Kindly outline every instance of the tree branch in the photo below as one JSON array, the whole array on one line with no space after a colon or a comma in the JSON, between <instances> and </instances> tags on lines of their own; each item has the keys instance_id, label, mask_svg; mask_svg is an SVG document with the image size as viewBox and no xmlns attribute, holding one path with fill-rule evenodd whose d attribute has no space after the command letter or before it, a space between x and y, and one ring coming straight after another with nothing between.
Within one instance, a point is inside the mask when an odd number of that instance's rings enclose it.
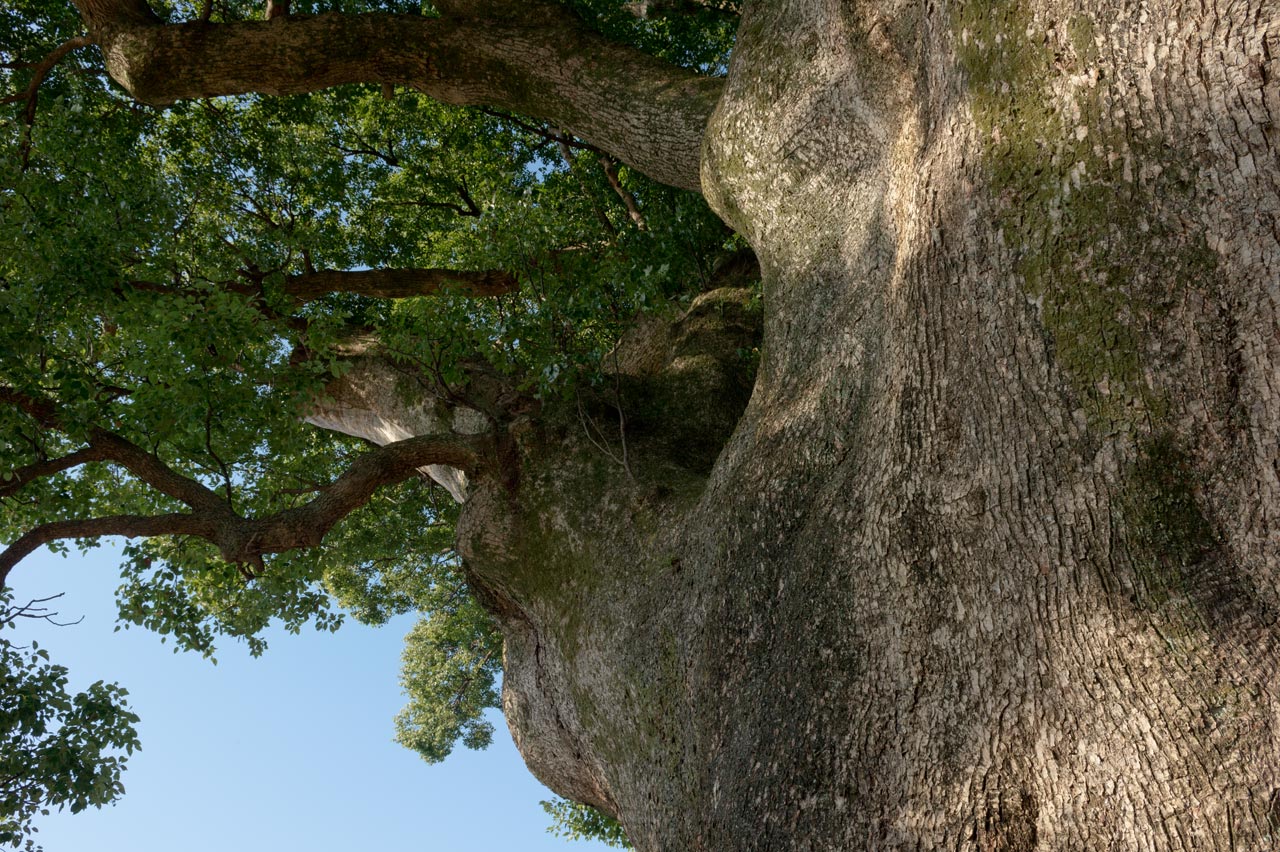
<instances>
[{"instance_id":1,"label":"tree branch","mask_svg":"<svg viewBox=\"0 0 1280 852\"><path fill-rule=\"evenodd\" d=\"M446 210L460 217L479 218L483 212L470 195L464 188L458 187L458 193L466 206L458 204L422 199L406 201L378 200L375 204L392 207L417 207L429 209Z\"/></svg>"},{"instance_id":2,"label":"tree branch","mask_svg":"<svg viewBox=\"0 0 1280 852\"><path fill-rule=\"evenodd\" d=\"M339 151L344 154L350 156L365 156L376 159L393 168L398 168L400 164L399 158L392 153L383 152L373 147L365 147L349 148L341 146L336 146Z\"/></svg>"},{"instance_id":3,"label":"tree branch","mask_svg":"<svg viewBox=\"0 0 1280 852\"><path fill-rule=\"evenodd\" d=\"M0 484L0 498L11 496L34 480L52 475L92 461L100 461L106 458L104 448L90 446L59 458L34 463L11 471L8 480Z\"/></svg>"},{"instance_id":4,"label":"tree branch","mask_svg":"<svg viewBox=\"0 0 1280 852\"><path fill-rule=\"evenodd\" d=\"M378 488L399 482L416 474L419 468L431 465L446 465L472 474L478 469L485 441L482 437L453 435L445 436L426 435L406 439L381 446L361 454L343 474L308 503L273 516L272 527L287 540L289 527L300 528L301 538L313 545L318 543L332 526L348 514L366 503ZM281 549L306 545L293 544Z\"/></svg>"},{"instance_id":5,"label":"tree branch","mask_svg":"<svg viewBox=\"0 0 1280 852\"><path fill-rule=\"evenodd\" d=\"M251 283L244 283L232 281L222 281L210 282L227 291L237 293L248 298L251 304L265 319L280 323L296 333L305 333L309 327L309 320L296 316L279 314L268 306L262 296L262 281L267 275L259 270L250 270L241 272ZM168 285L140 280L130 280L124 283L129 289L166 295L192 295L198 292L194 288Z\"/></svg>"},{"instance_id":6,"label":"tree branch","mask_svg":"<svg viewBox=\"0 0 1280 852\"><path fill-rule=\"evenodd\" d=\"M190 507L193 513L153 516L123 515L100 518L53 521L27 532L0 554L0 587L14 565L35 549L55 540L116 535L134 536L185 535L200 537L214 544L229 563L262 565L262 555L318 545L337 522L367 502L378 488L403 480L427 465L445 465L469 472L477 470L484 445L483 436L419 436L388 444L362 454L335 481L321 488L310 502L257 520L241 517L216 493L198 481L174 471L158 457L116 434L92 425L88 430L89 447L82 451L97 460L115 462L155 490ZM66 427L54 403L13 388L0 386L0 401L22 409L45 429L63 431ZM73 466L68 462L75 454L44 464L49 474Z\"/></svg>"},{"instance_id":7,"label":"tree branch","mask_svg":"<svg viewBox=\"0 0 1280 852\"><path fill-rule=\"evenodd\" d=\"M517 291L519 285L514 276L504 270L462 271L443 269L425 269L403 268L357 271L320 271L286 277L284 292L301 302L317 299L329 293L340 292L351 293L377 298L398 298L442 294L451 294L482 297L500 295Z\"/></svg>"},{"instance_id":8,"label":"tree branch","mask_svg":"<svg viewBox=\"0 0 1280 852\"><path fill-rule=\"evenodd\" d=\"M52 51L43 59L32 66L33 71L31 81L23 92L0 99L0 104L12 103L25 101L24 120L27 125L32 125L35 119L38 90L46 76L61 59L73 50L93 44L93 40L85 35L64 42Z\"/></svg>"},{"instance_id":9,"label":"tree branch","mask_svg":"<svg viewBox=\"0 0 1280 852\"><path fill-rule=\"evenodd\" d=\"M599 153L599 149L574 138L570 135L561 134L548 127L533 125L505 112L482 107L478 110L483 113L502 120L549 142L553 142L562 147L594 151Z\"/></svg>"},{"instance_id":10,"label":"tree branch","mask_svg":"<svg viewBox=\"0 0 1280 852\"><path fill-rule=\"evenodd\" d=\"M119 464L139 479L156 490L198 511L220 513L227 513L226 503L213 491L194 479L181 475L168 466L156 455L145 450L120 436L97 427L91 427L89 434L91 446L103 448L108 460Z\"/></svg>"},{"instance_id":11,"label":"tree branch","mask_svg":"<svg viewBox=\"0 0 1280 852\"><path fill-rule=\"evenodd\" d=\"M328 13L316 16L291 15L268 22L158 24L140 12L141 0L75 0L83 19L102 49L110 75L141 102L162 106L180 99L244 93L299 94L348 83L404 85L449 104L489 106L528 115L561 126L656 180L687 189L699 190L700 147L704 129L723 87L723 80L701 76L600 37L558 4L528 0L516 16L428 18L412 15Z\"/></svg>"},{"instance_id":12,"label":"tree branch","mask_svg":"<svg viewBox=\"0 0 1280 852\"><path fill-rule=\"evenodd\" d=\"M0 586L4 586L11 568L40 546L59 540L119 535L128 537L174 535L199 537L212 543L229 563L262 567L263 555L319 545L335 524L366 503L378 488L402 481L426 465L446 465L473 473L478 467L484 439L472 436L419 436L379 447L359 456L346 471L304 505L257 519L239 517L215 494L193 480L185 480L188 486L175 488L168 476L179 476L166 468L158 475L149 469L147 482L171 495L199 490L213 497L213 505L201 499L192 514L177 513L154 516L127 515L54 521L26 532L0 554Z\"/></svg>"},{"instance_id":13,"label":"tree branch","mask_svg":"<svg viewBox=\"0 0 1280 852\"><path fill-rule=\"evenodd\" d=\"M562 158L572 173L574 173L584 198L588 199L599 222L606 232L613 236L617 236L617 229L613 224L604 210L600 205L580 174L574 172L576 157L573 146L566 141L558 141L557 145Z\"/></svg>"},{"instance_id":14,"label":"tree branch","mask_svg":"<svg viewBox=\"0 0 1280 852\"><path fill-rule=\"evenodd\" d=\"M610 185L626 207L630 218L640 231L647 231L647 223L634 195L622 186L619 175L617 162L607 155L601 154L598 159Z\"/></svg>"},{"instance_id":15,"label":"tree branch","mask_svg":"<svg viewBox=\"0 0 1280 852\"><path fill-rule=\"evenodd\" d=\"M375 298L393 299L446 294L479 297L491 297L515 292L520 288L517 279L505 270L466 271L437 268L391 268L387 269L345 271L309 271L285 277L283 291L299 303L313 301L331 293L350 293ZM262 298L262 283L266 276L261 270L251 269L241 272L250 283L227 281L213 282L223 289L253 299L255 308L267 319L284 323L295 331L305 331L307 322L300 317L281 315L269 308ZM138 280L125 282L130 289L167 295L191 293L192 289ZM459 215L471 215L459 207Z\"/></svg>"},{"instance_id":16,"label":"tree branch","mask_svg":"<svg viewBox=\"0 0 1280 852\"><path fill-rule=\"evenodd\" d=\"M0 402L17 408L25 413L43 427L55 429L59 428L56 407L50 402L42 400L11 387L0 386Z\"/></svg>"},{"instance_id":17,"label":"tree branch","mask_svg":"<svg viewBox=\"0 0 1280 852\"><path fill-rule=\"evenodd\" d=\"M156 490L197 510L227 512L224 503L217 494L197 481L184 476L171 469L158 457L116 434L92 425L88 430L89 447L101 456L98 460L115 462ZM65 432L66 427L54 404L9 387L0 387L0 401L14 405L28 414L43 428Z\"/></svg>"},{"instance_id":18,"label":"tree branch","mask_svg":"<svg viewBox=\"0 0 1280 852\"><path fill-rule=\"evenodd\" d=\"M191 514L167 514L158 516L120 515L97 518L56 521L41 525L21 536L0 553L0 586L5 586L9 573L21 560L40 547L55 541L77 538L94 538L111 535L120 535L128 537L172 535L192 535L208 537L213 529L205 520Z\"/></svg>"}]
</instances>

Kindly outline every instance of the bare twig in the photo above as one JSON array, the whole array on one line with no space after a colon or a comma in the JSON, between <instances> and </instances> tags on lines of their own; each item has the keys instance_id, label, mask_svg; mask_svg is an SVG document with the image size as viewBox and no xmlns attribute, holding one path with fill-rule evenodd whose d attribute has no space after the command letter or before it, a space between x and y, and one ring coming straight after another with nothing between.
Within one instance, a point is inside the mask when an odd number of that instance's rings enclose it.
<instances>
[{"instance_id":1,"label":"bare twig","mask_svg":"<svg viewBox=\"0 0 1280 852\"><path fill-rule=\"evenodd\" d=\"M623 468L629 479L634 479L628 463L625 434L623 440L621 457L609 448L603 431L586 412L579 397L576 401L579 417L588 440L609 459ZM619 407L620 421L620 434L624 434L625 420L621 418L621 410ZM599 435L598 439L592 432L593 427Z\"/></svg>"},{"instance_id":2,"label":"bare twig","mask_svg":"<svg viewBox=\"0 0 1280 852\"><path fill-rule=\"evenodd\" d=\"M626 429L626 420L621 392L621 371L619 367L619 358L616 346L613 350L614 369L613 373L614 381L614 398L615 406L618 412L618 429L621 449L622 465L629 478L634 481L634 476L629 465Z\"/></svg>"},{"instance_id":3,"label":"bare twig","mask_svg":"<svg viewBox=\"0 0 1280 852\"><path fill-rule=\"evenodd\" d=\"M43 620L58 627L72 626L83 621L84 615L72 622L61 622L56 620L58 612L43 606L37 606L63 597L65 593L59 593L46 597L33 599L21 606L11 606L0 609L0 626L13 621L18 618L26 618L36 620Z\"/></svg>"}]
</instances>

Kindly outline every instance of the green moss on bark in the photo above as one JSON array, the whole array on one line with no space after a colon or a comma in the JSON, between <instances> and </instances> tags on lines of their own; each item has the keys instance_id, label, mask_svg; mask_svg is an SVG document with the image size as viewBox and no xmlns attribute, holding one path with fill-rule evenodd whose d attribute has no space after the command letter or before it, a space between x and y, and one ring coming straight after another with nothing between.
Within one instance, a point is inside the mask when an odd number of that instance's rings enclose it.
<instances>
[{"instance_id":1,"label":"green moss on bark","mask_svg":"<svg viewBox=\"0 0 1280 852\"><path fill-rule=\"evenodd\" d=\"M994 194L999 200L998 225L1026 295L1036 303L1056 362L1093 421L1124 427L1163 419L1167 405L1160 390L1147 383L1147 342L1186 287L1208 287L1216 269L1216 257L1200 234L1188 235L1172 212L1190 194L1191 177L1183 164L1165 162L1161 141L1104 115L1101 93L1108 83L1089 67L1097 56L1092 20L1068 19L1065 39L1035 20L1017 0L979 0L961 6L952 18L959 59L968 76L971 104Z\"/></svg>"},{"instance_id":2,"label":"green moss on bark","mask_svg":"<svg viewBox=\"0 0 1280 852\"><path fill-rule=\"evenodd\" d=\"M1190 598L1194 585L1193 571L1216 545L1214 528L1201 511L1195 493L1197 479L1189 459L1168 433L1162 433L1143 442L1137 459L1130 469L1120 504L1121 513L1128 536L1130 557L1143 589L1141 603L1150 608L1159 608L1174 598Z\"/></svg>"}]
</instances>

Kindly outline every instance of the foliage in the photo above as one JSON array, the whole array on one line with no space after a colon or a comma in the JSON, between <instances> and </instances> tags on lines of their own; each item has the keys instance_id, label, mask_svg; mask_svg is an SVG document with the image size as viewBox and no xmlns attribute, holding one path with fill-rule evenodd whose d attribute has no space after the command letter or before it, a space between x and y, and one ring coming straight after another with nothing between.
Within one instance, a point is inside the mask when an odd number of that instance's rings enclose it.
<instances>
[{"instance_id":1,"label":"foliage","mask_svg":"<svg viewBox=\"0 0 1280 852\"><path fill-rule=\"evenodd\" d=\"M68 690L68 669L50 663L48 654L33 641L29 647L14 644L9 635L24 608L14 606L8 588L0 592L0 669L0 845L36 850L31 822L34 815L49 813L50 808L69 808L73 813L111 803L125 791L120 779L129 755L140 746L134 728L139 718L128 710L124 688L99 681L73 696Z\"/></svg>"},{"instance_id":2,"label":"foliage","mask_svg":"<svg viewBox=\"0 0 1280 852\"><path fill-rule=\"evenodd\" d=\"M553 818L553 823L548 832L558 836L573 840L595 840L612 847L628 849L632 848L623 828L617 821L590 806L562 799L541 802L542 808Z\"/></svg>"},{"instance_id":3,"label":"foliage","mask_svg":"<svg viewBox=\"0 0 1280 852\"><path fill-rule=\"evenodd\" d=\"M480 716L486 708L499 705L495 682L501 664L501 641L488 616L469 593L457 573L443 574L419 609L427 613L408 634L403 659L402 683L410 702L396 718L396 740L432 763L445 759L459 739L469 748L484 748L492 742L493 727Z\"/></svg>"},{"instance_id":4,"label":"foliage","mask_svg":"<svg viewBox=\"0 0 1280 852\"><path fill-rule=\"evenodd\" d=\"M56 406L59 429L39 428L17 407L0 406L0 471L16 471L78 451L95 429L107 429L216 493L240 516L259 517L303 504L362 453L363 443L307 426L302 419L344 366L343 345L355 335L375 335L384 349L423 377L423 393L447 401L462 392L467 364L483 363L534 399L551 400L571 394L574 383L599 381L603 359L638 313L692 297L732 237L697 196L658 185L554 130L514 116L442 105L410 91L354 86L288 99L246 96L180 104L162 112L130 102L109 83L95 49L67 55L42 85L35 124L28 127L19 103L0 117L0 385ZM260 633L275 619L291 630L338 628L346 613L372 624L409 610L423 615L407 639L403 679L409 704L396 721L398 739L431 761L443 759L457 741L483 748L492 733L481 713L496 704L501 645L488 618L469 594L451 547L454 510L428 480L383 489L331 532L320 547L268 555L254 570L228 562L205 540L171 537L136 540L127 547L119 598L121 623L153 629L176 648L213 656L220 637L246 642L254 655L266 649ZM107 746L134 747L119 688L99 684L75 699L61 692L66 674L5 642L5 666L46 695L43 712L61 714L64 735L81 737L83 764L66 770L73 786L47 788L46 802L79 808L115 797L123 759L102 756ZM92 461L39 479L1 497L0 540L11 541L41 524L108 515L154 515L184 508L116 464ZM339 292L300 305L284 290L290 275L389 267L508 270L521 282L519 292L487 300L449 294L392 301ZM713 12L641 20L617 0L575 0L572 6L606 36L709 73L724 73L733 19ZM0 92L21 92L29 80L23 67L82 31L72 4L15 0L0 11ZM312 4L295 0L294 10L429 12L417 0ZM213 21L258 17L262 3L214 0ZM190 19L201 3L173 0L152 4L168 20ZM31 813L14 811L18 827Z\"/></svg>"}]
</instances>

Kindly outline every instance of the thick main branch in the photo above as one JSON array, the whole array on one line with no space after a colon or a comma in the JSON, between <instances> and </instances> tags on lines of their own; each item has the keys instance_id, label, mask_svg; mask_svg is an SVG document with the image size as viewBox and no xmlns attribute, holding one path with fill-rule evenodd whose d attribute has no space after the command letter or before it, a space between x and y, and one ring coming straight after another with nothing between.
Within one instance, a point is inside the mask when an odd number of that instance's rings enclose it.
<instances>
[{"instance_id":1,"label":"thick main branch","mask_svg":"<svg viewBox=\"0 0 1280 852\"><path fill-rule=\"evenodd\" d=\"M162 106L180 99L249 93L298 94L354 82L408 86L449 104L491 106L540 118L567 129L654 179L680 187L698 190L701 136L722 89L722 80L703 77L599 37L559 5L530 0L518 15L436 18L385 14L290 16L267 22L161 24L147 21L138 11L138 0L75 0L86 24L102 49L109 73L139 101Z\"/></svg>"}]
</instances>

